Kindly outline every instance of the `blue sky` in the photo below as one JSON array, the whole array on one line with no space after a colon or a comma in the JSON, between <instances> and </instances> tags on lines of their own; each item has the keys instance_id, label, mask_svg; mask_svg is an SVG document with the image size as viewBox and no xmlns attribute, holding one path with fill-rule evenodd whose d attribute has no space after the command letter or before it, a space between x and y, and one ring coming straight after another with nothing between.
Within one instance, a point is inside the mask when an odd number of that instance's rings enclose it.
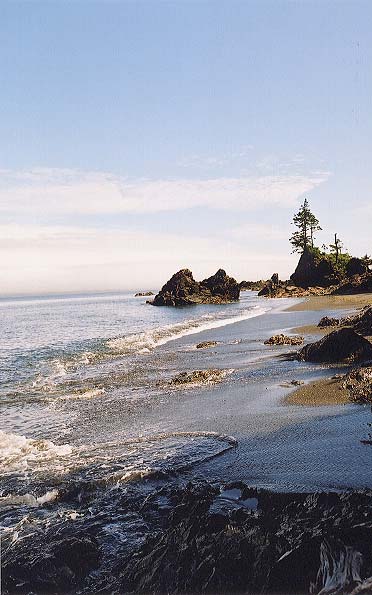
<instances>
[{"instance_id":1,"label":"blue sky","mask_svg":"<svg viewBox=\"0 0 372 595\"><path fill-rule=\"evenodd\" d=\"M292 272L297 257L290 254L291 217L305 195L324 228L318 243L329 243L336 230L349 250L359 255L371 251L372 125L372 4L368 1L287 0L207 1L91 1L87 0L3 1L0 8L0 235L0 269L3 293L158 287L178 268L189 266L198 278L211 274L221 266L240 279L266 277L276 270L285 278Z\"/></svg>"}]
</instances>

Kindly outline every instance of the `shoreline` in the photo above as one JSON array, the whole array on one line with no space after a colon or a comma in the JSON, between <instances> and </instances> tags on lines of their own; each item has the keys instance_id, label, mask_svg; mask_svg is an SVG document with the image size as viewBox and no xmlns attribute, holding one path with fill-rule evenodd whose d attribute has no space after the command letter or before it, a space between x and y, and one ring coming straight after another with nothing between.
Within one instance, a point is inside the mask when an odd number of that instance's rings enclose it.
<instances>
[{"instance_id":1,"label":"shoreline","mask_svg":"<svg viewBox=\"0 0 372 595\"><path fill-rule=\"evenodd\" d=\"M337 378L327 377L322 379L310 382L298 388L285 397L282 402L286 405L314 407L344 405L352 403L349 398L348 391L341 386L341 379ZM289 307L287 311L291 312L320 311L327 311L327 315L331 315L336 310L356 310L372 303L372 294L358 294L339 296L312 296L300 302ZM301 326L291 329L291 332L305 336L305 343L320 339L339 327L319 327L315 324Z\"/></svg>"}]
</instances>

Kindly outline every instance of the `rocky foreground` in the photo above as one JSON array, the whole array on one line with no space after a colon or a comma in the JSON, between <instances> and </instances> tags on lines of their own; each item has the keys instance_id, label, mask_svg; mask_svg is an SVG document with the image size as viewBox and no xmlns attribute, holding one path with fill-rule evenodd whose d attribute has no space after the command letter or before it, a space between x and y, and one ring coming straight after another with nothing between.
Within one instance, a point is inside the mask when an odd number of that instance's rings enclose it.
<instances>
[{"instance_id":1,"label":"rocky foreground","mask_svg":"<svg viewBox=\"0 0 372 595\"><path fill-rule=\"evenodd\" d=\"M222 485L195 482L178 486L162 480L152 480L139 492L136 484L108 489L88 485L70 486L62 490L58 501L49 505L65 512L55 516L55 521L41 531L31 526L27 535L15 540L5 534L3 541L3 594L43 593L71 595L75 593L168 594L223 594L227 593L301 595L351 594L372 593L372 492L278 494L251 488L242 483ZM74 521L66 522L66 510L70 507L78 512Z\"/></svg>"}]
</instances>

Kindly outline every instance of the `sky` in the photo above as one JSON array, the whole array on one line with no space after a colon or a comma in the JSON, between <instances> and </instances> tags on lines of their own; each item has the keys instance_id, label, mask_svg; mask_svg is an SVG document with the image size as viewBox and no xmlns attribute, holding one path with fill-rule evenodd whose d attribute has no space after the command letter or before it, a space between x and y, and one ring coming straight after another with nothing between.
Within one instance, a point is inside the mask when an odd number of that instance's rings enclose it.
<instances>
[{"instance_id":1,"label":"sky","mask_svg":"<svg viewBox=\"0 0 372 595\"><path fill-rule=\"evenodd\" d=\"M239 280L267 278L276 271L284 280L293 272L298 256L292 254L288 238L293 231L292 218L306 196L323 229L316 242L330 244L335 231L354 255L371 254L372 192L372 4L369 0L127 0L0 0L0 294L159 288L176 271L187 266L199 280L222 268Z\"/></svg>"}]
</instances>

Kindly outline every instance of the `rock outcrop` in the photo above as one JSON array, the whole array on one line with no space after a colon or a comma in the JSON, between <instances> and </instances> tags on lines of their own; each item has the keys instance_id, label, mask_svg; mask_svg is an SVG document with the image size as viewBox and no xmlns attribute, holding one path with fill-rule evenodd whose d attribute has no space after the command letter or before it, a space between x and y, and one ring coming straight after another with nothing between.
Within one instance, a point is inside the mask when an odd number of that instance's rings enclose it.
<instances>
[{"instance_id":1,"label":"rock outcrop","mask_svg":"<svg viewBox=\"0 0 372 595\"><path fill-rule=\"evenodd\" d=\"M240 286L234 278L228 276L224 270L219 269L216 274L200 282L195 281L192 272L188 269L182 269L172 276L171 278L162 288L151 303L156 306L182 306L200 304L221 304L233 302L239 300L240 292Z\"/></svg>"},{"instance_id":2,"label":"rock outcrop","mask_svg":"<svg viewBox=\"0 0 372 595\"><path fill-rule=\"evenodd\" d=\"M258 280L260 281L243 281L240 283L240 287L241 291L259 291L265 286L266 282L263 280Z\"/></svg>"},{"instance_id":3,"label":"rock outcrop","mask_svg":"<svg viewBox=\"0 0 372 595\"><path fill-rule=\"evenodd\" d=\"M350 400L357 403L372 403L372 367L363 367L355 369L346 375L342 383L342 386L349 391Z\"/></svg>"},{"instance_id":4,"label":"rock outcrop","mask_svg":"<svg viewBox=\"0 0 372 595\"><path fill-rule=\"evenodd\" d=\"M321 328L339 326L340 322L341 321L337 318L333 317L324 316L319 322L317 326Z\"/></svg>"},{"instance_id":5,"label":"rock outcrop","mask_svg":"<svg viewBox=\"0 0 372 595\"><path fill-rule=\"evenodd\" d=\"M324 337L319 341L304 346L299 352L297 356L299 360L323 363L351 363L372 360L372 344L362 336L358 334L351 328L346 327L334 331Z\"/></svg>"},{"instance_id":6,"label":"rock outcrop","mask_svg":"<svg viewBox=\"0 0 372 595\"><path fill-rule=\"evenodd\" d=\"M223 380L232 370L212 369L208 369L206 370L196 370L189 372L182 372L177 375L169 382L173 385L177 385L206 384L219 382Z\"/></svg>"},{"instance_id":7,"label":"rock outcrop","mask_svg":"<svg viewBox=\"0 0 372 595\"><path fill-rule=\"evenodd\" d=\"M339 320L340 325L347 326L351 327L358 332L366 336L372 336L372 305L367 305L355 314L350 316L345 317Z\"/></svg>"},{"instance_id":8,"label":"rock outcrop","mask_svg":"<svg viewBox=\"0 0 372 595\"><path fill-rule=\"evenodd\" d=\"M304 341L304 337L300 336L287 336L283 334L278 334L280 335L275 335L264 341L265 346L266 345L302 345Z\"/></svg>"},{"instance_id":9,"label":"rock outcrop","mask_svg":"<svg viewBox=\"0 0 372 595\"><path fill-rule=\"evenodd\" d=\"M216 341L205 341L201 342L196 345L196 349L205 349L216 346L219 343Z\"/></svg>"},{"instance_id":10,"label":"rock outcrop","mask_svg":"<svg viewBox=\"0 0 372 595\"><path fill-rule=\"evenodd\" d=\"M119 482L114 486L86 479L80 481L61 478L59 501L36 511L30 508L19 511L19 518L26 516L28 523L18 523L19 538L15 539L13 531L2 531L2 587L4 595L17 594L131 593L159 595L170 594L254 594L317 595L371 593L367 586L372 584L372 490L320 493L279 493L256 489L241 482L227 484L202 482L166 481L155 472L144 482ZM70 511L79 511L76 520L70 521ZM10 511L5 509L5 519Z\"/></svg>"},{"instance_id":11,"label":"rock outcrop","mask_svg":"<svg viewBox=\"0 0 372 595\"><path fill-rule=\"evenodd\" d=\"M311 250L306 250L302 253L294 273L292 274L290 278L293 284L299 287L304 288L319 286L322 287L329 287L338 283L339 279L333 266L329 259L323 257L316 252Z\"/></svg>"},{"instance_id":12,"label":"rock outcrop","mask_svg":"<svg viewBox=\"0 0 372 595\"><path fill-rule=\"evenodd\" d=\"M363 293L372 293L372 272L369 272L363 275L355 275L339 284L332 292L333 295L343 295Z\"/></svg>"},{"instance_id":13,"label":"rock outcrop","mask_svg":"<svg viewBox=\"0 0 372 595\"><path fill-rule=\"evenodd\" d=\"M151 291L148 291L144 292L137 292L135 295L135 297L145 297L152 296L155 294Z\"/></svg>"}]
</instances>

